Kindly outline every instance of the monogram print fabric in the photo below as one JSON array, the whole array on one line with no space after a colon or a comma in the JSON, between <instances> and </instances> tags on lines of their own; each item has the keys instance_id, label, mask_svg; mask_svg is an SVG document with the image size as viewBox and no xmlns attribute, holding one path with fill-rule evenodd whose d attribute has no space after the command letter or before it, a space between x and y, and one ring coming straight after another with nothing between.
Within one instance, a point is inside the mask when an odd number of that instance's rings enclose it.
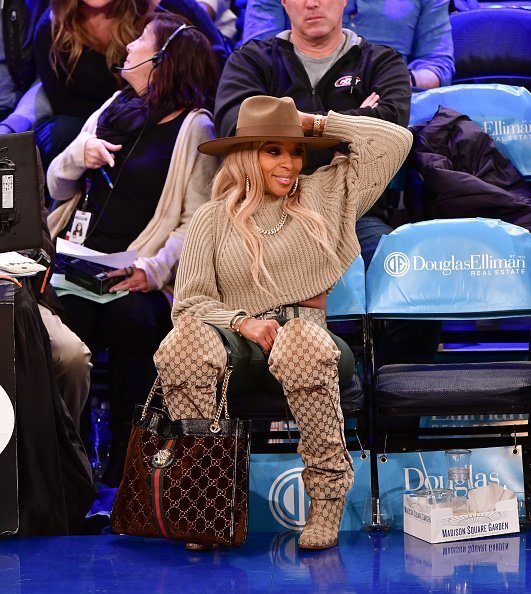
<instances>
[{"instance_id":1,"label":"monogram print fabric","mask_svg":"<svg viewBox=\"0 0 531 594\"><path fill-rule=\"evenodd\" d=\"M312 500L310 518L301 536L300 546L304 548L326 548L335 544L343 510L345 496L353 481L352 464L345 445L338 376L338 362L340 353L324 327L323 312L317 312L311 321L300 317L290 319L279 331L268 360L270 371L282 385L291 411L297 422L301 436L298 449L305 467L302 474L305 487ZM173 418L211 416L216 406L215 393L216 383L221 380L226 363L226 353L220 338L212 328L196 319L182 315L174 329L163 342L154 358L163 384L166 403ZM288 318L293 308L287 308L284 313ZM300 314L305 316L308 308L302 308Z\"/></svg>"},{"instance_id":2,"label":"monogram print fabric","mask_svg":"<svg viewBox=\"0 0 531 594\"><path fill-rule=\"evenodd\" d=\"M151 408L144 426L134 425L127 456L125 473L116 497L111 516L111 526L115 532L145 536L159 536L203 544L218 543L237 546L244 542L247 528L249 433L249 425L236 421L226 421L232 426L221 436L208 435L208 422L203 423L202 435L180 435L173 439L168 435L168 424L163 428L156 425L162 415ZM165 467L159 468L156 461L165 458L159 455L167 450L168 442L172 443L172 454L170 463ZM181 433L177 424L174 428L177 435ZM160 436L157 428L166 435Z\"/></svg>"},{"instance_id":3,"label":"monogram print fabric","mask_svg":"<svg viewBox=\"0 0 531 594\"><path fill-rule=\"evenodd\" d=\"M117 493L110 523L116 532L146 536L161 536L204 545L217 544L240 545L245 541L247 529L248 485L248 469L250 446L250 422L235 420L221 420L221 432L215 435L209 430L216 410L216 385L223 377L227 362L227 354L221 340L213 329L194 318L183 316L161 344L154 358L159 374L164 400L169 416L162 410L148 408L145 416L134 422L125 467L124 477Z\"/></svg>"},{"instance_id":4,"label":"monogram print fabric","mask_svg":"<svg viewBox=\"0 0 531 594\"><path fill-rule=\"evenodd\" d=\"M302 474L306 490L311 498L324 499L343 497L352 485L353 475L349 454L344 447L343 415L341 410L337 363L340 354L328 333L312 322L297 318L286 323L278 335L269 358L270 371L282 385L291 411L300 430L300 439L298 450L306 467Z\"/></svg>"},{"instance_id":5,"label":"monogram print fabric","mask_svg":"<svg viewBox=\"0 0 531 594\"><path fill-rule=\"evenodd\" d=\"M345 504L345 497L334 499L312 499L308 519L299 539L299 548L314 549L329 548L337 543L339 528Z\"/></svg>"},{"instance_id":6,"label":"monogram print fabric","mask_svg":"<svg viewBox=\"0 0 531 594\"><path fill-rule=\"evenodd\" d=\"M216 408L216 384L222 380L227 361L227 353L219 336L212 328L195 318L188 316L181 316L176 325L164 339L154 356L154 361L162 384L165 403L172 419L195 418L213 418Z\"/></svg>"}]
</instances>

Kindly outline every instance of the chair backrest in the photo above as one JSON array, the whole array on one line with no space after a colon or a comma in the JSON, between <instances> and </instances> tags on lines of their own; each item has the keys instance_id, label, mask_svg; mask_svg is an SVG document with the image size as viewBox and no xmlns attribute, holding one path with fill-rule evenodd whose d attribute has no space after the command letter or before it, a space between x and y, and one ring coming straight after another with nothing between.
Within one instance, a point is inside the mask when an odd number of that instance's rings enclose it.
<instances>
[{"instance_id":1,"label":"chair backrest","mask_svg":"<svg viewBox=\"0 0 531 594\"><path fill-rule=\"evenodd\" d=\"M363 260L359 255L341 278L327 298L327 319L330 321L340 321L358 318L366 313L365 282L365 272Z\"/></svg>"},{"instance_id":2,"label":"chair backrest","mask_svg":"<svg viewBox=\"0 0 531 594\"><path fill-rule=\"evenodd\" d=\"M486 7L480 9L454 13L450 15L454 48L454 55L456 72L454 78L455 83L468 83L497 82L531 88L531 11L518 8Z\"/></svg>"},{"instance_id":3,"label":"chair backrest","mask_svg":"<svg viewBox=\"0 0 531 594\"><path fill-rule=\"evenodd\" d=\"M401 226L380 241L366 275L367 312L377 317L453 319L491 317L508 317L519 315L531 315L531 234L521 227L493 219L470 219L435 220Z\"/></svg>"},{"instance_id":4,"label":"chair backrest","mask_svg":"<svg viewBox=\"0 0 531 594\"><path fill-rule=\"evenodd\" d=\"M524 177L531 179L531 93L523 87L515 87L499 84L459 85L434 89L413 95L411 107L410 125L414 125L432 118L441 105L467 115L486 133L492 137L500 151L507 157ZM529 32L531 40L531 23Z\"/></svg>"}]
</instances>

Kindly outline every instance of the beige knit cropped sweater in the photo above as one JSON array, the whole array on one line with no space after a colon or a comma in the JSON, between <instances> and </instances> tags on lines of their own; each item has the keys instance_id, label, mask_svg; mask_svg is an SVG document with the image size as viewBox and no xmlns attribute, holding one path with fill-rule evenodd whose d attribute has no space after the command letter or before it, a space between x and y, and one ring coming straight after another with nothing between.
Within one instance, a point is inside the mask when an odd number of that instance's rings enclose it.
<instances>
[{"instance_id":1,"label":"beige knit cropped sweater","mask_svg":"<svg viewBox=\"0 0 531 594\"><path fill-rule=\"evenodd\" d=\"M281 293L268 286L273 296L258 287L251 274L251 257L227 214L224 201L210 202L199 208L192 220L177 273L172 317L174 324L180 315L186 314L227 329L235 314L243 313L255 316L278 305L304 301L333 287L360 252L359 242L355 234L355 223L380 196L405 159L411 147L412 135L407 129L375 118L343 115L329 111L323 136L337 137L349 144L350 155L335 158L331 164L320 168L310 175L300 177L300 203L324 216L327 227L329 240L336 250L341 268L339 272L316 241L305 232L298 221L289 216L283 228L276 235L264 236L264 263ZM253 218L262 229L272 229L279 221L282 210L282 200L267 196Z\"/></svg>"}]
</instances>

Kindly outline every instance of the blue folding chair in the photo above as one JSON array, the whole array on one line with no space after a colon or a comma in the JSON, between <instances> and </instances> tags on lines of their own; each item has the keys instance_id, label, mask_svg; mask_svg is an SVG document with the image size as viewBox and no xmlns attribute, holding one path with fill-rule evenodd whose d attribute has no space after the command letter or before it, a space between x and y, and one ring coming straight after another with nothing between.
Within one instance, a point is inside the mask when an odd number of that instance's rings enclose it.
<instances>
[{"instance_id":1,"label":"blue folding chair","mask_svg":"<svg viewBox=\"0 0 531 594\"><path fill-rule=\"evenodd\" d=\"M526 179L531 179L531 136L529 132L531 117L531 93L526 88L510 86L502 84L462 84L434 89L412 95L410 126L432 119L440 106L448 107L460 113L465 114L485 132L493 138L497 147Z\"/></svg>"},{"instance_id":2,"label":"blue folding chair","mask_svg":"<svg viewBox=\"0 0 531 594\"><path fill-rule=\"evenodd\" d=\"M367 312L370 326L375 320L396 319L486 319L531 316L531 234L523 228L497 220L476 218L471 219L436 220L402 226L381 240L367 272L366 281ZM531 408L531 361L527 360L397 365L387 365L376 369L372 356L370 405L372 412L371 475L374 502L378 499L377 453L381 451L380 461L386 461L387 451L401 451L421 449L439 449L448 447L447 435L466 435L466 445L473 439L476 446L517 444L517 426L496 427L494 439L492 427L418 430L414 434L394 435L390 420L399 417L493 413L529 413ZM431 440L420 440L429 433Z\"/></svg>"}]
</instances>

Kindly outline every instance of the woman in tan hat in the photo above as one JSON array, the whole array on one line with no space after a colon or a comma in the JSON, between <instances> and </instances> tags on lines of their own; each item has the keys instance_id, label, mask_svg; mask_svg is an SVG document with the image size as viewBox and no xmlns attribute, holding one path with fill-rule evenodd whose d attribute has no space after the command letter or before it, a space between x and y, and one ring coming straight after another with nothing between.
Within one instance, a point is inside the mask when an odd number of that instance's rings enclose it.
<instances>
[{"instance_id":1,"label":"woman in tan hat","mask_svg":"<svg viewBox=\"0 0 531 594\"><path fill-rule=\"evenodd\" d=\"M283 390L300 431L299 452L305 465L303 480L311 501L309 519L300 537L299 548L322 549L336 545L346 495L353 481L352 463L345 446L339 391L342 375L352 379L353 357L345 343L326 330L326 295L361 251L355 233L355 221L375 202L403 162L412 144L409 130L375 118L344 116L330 111L327 116L299 113L292 99L256 95L242 102L235 136L200 144L200 152L226 157L213 183L212 201L200 208L194 216L178 268L172 317L174 326L154 357L163 385L177 386L165 392L165 400L172 418L210 417L215 409L216 386L224 374L227 357L223 339L232 349L234 369L229 385L229 395L255 391L258 380L268 389ZM332 146L342 141L349 144L350 155L336 157L332 163L307 176L300 176L306 151Z\"/></svg>"}]
</instances>

